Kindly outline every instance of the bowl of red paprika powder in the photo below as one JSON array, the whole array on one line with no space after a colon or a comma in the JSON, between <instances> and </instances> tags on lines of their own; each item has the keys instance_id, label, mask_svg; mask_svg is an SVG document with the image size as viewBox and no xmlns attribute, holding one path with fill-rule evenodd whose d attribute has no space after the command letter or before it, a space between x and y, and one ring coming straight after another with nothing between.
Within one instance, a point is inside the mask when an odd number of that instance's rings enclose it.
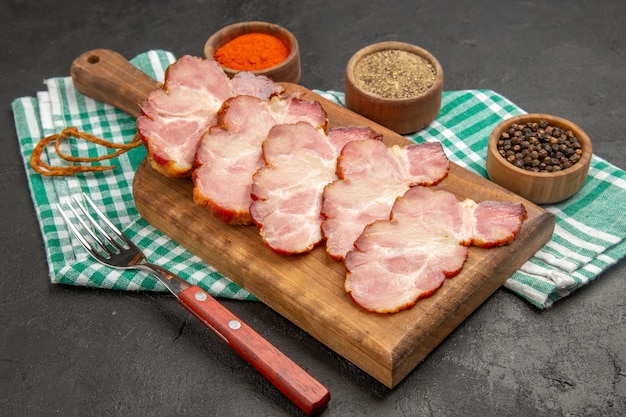
<instances>
[{"instance_id":1,"label":"bowl of red paprika powder","mask_svg":"<svg viewBox=\"0 0 626 417\"><path fill-rule=\"evenodd\" d=\"M215 59L230 78L240 71L248 71L258 75L265 75L277 82L284 82L299 83L301 76L300 54L297 40L291 32L276 24L258 21L251 21L232 24L221 29L211 36L204 45L205 58Z\"/></svg>"}]
</instances>

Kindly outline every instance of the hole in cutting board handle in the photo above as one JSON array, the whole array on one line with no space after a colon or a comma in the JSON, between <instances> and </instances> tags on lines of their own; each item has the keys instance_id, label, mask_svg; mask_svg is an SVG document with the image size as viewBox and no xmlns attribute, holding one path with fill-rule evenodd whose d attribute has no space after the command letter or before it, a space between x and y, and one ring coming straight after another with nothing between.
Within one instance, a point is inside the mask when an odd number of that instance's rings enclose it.
<instances>
[{"instance_id":1,"label":"hole in cutting board handle","mask_svg":"<svg viewBox=\"0 0 626 417\"><path fill-rule=\"evenodd\" d=\"M97 55L91 55L87 58L87 62L91 64L96 64L100 61L100 57Z\"/></svg>"}]
</instances>

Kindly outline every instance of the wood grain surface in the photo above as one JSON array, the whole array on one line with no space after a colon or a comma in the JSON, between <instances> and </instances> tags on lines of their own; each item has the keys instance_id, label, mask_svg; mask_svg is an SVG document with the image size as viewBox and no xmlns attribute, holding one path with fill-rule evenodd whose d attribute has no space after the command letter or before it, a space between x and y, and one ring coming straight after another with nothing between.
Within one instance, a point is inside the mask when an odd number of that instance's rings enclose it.
<instances>
[{"instance_id":1,"label":"wood grain surface","mask_svg":"<svg viewBox=\"0 0 626 417\"><path fill-rule=\"evenodd\" d=\"M354 304L344 292L345 269L342 263L331 260L321 245L305 255L288 256L276 254L263 244L255 226L233 226L222 223L205 210L195 205L192 199L192 182L188 179L168 178L156 172L144 161L136 172L133 189L137 210L147 221L259 298L263 302L296 325L388 387L393 388L424 359L430 352L499 287L516 270L550 239L555 225L554 216L537 206L475 174L452 163L449 177L436 187L453 192L461 199L512 201L524 203L529 215L515 241L509 245L493 249L470 248L468 259L460 275L446 281L433 296L419 301L412 309L391 315L384 315L366 312ZM108 59L117 60L122 57L100 49L98 64L87 64L89 74L83 73L79 89L85 88L88 94L96 94L120 108L136 108L137 96L127 97L123 85L105 94L93 91L93 79L114 77L121 82L139 84L136 74L109 74L124 71L122 64L108 65ZM286 83L287 91L301 93L305 98L319 100L329 115L329 126L363 125L372 127L383 135L386 144L408 144L408 139L313 93L304 87ZM80 58L75 62L85 65Z\"/></svg>"}]
</instances>

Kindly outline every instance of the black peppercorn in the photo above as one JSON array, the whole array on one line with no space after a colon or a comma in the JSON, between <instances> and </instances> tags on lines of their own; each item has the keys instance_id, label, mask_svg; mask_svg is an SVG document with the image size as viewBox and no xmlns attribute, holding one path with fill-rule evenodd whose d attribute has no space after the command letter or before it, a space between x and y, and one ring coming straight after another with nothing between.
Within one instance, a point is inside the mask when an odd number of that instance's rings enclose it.
<instances>
[{"instance_id":1,"label":"black peppercorn","mask_svg":"<svg viewBox=\"0 0 626 417\"><path fill-rule=\"evenodd\" d=\"M497 145L498 152L508 161L519 168L536 172L554 172L569 168L581 159L582 153L582 146L572 131L566 131L556 126L552 126L543 119L538 122L531 122L524 124L512 124L506 131L502 133Z\"/></svg>"}]
</instances>

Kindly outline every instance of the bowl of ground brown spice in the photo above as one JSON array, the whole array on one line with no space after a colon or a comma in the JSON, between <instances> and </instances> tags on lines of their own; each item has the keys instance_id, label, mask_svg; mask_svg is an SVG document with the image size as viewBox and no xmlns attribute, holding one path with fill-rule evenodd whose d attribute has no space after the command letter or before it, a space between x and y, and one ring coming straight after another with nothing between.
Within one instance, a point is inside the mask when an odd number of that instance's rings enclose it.
<instances>
[{"instance_id":1,"label":"bowl of ground brown spice","mask_svg":"<svg viewBox=\"0 0 626 417\"><path fill-rule=\"evenodd\" d=\"M293 34L282 26L272 23L257 21L234 23L221 29L212 35L204 45L205 58L215 59L230 78L240 71L248 71L258 75L265 75L277 82L286 82L299 83L301 76L300 53L297 40Z\"/></svg>"},{"instance_id":2,"label":"bowl of ground brown spice","mask_svg":"<svg viewBox=\"0 0 626 417\"><path fill-rule=\"evenodd\" d=\"M518 116L504 120L494 128L489 138L486 160L487 172L490 180L537 204L550 204L559 202L571 197L583 186L587 178L592 156L592 146L588 135L576 124L563 118L546 114L533 113Z\"/></svg>"},{"instance_id":3,"label":"bowl of ground brown spice","mask_svg":"<svg viewBox=\"0 0 626 417\"><path fill-rule=\"evenodd\" d=\"M347 64L345 78L345 99L347 108L401 134L411 133L423 129L435 119L440 110L444 78L442 66L430 52L410 43L387 41L370 45L360 50L353 55Z\"/></svg>"}]
</instances>

